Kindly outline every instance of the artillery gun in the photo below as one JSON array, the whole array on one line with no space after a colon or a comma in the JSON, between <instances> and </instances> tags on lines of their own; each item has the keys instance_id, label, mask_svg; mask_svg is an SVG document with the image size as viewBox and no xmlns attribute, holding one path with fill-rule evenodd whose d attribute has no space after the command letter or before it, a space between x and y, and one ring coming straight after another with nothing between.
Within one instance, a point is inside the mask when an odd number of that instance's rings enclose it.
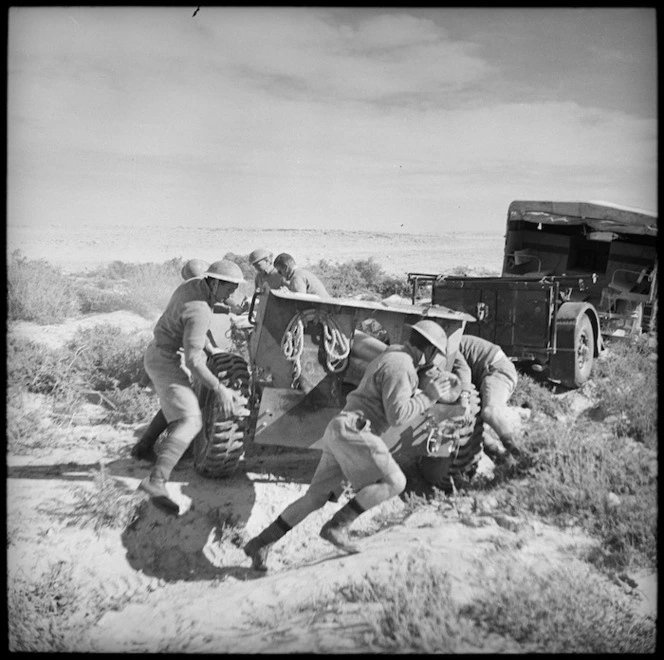
<instances>
[{"instance_id":1,"label":"artillery gun","mask_svg":"<svg viewBox=\"0 0 664 660\"><path fill-rule=\"evenodd\" d=\"M240 465L248 444L317 449L328 422L343 408L347 394L357 386L369 362L390 344L401 343L408 337L409 326L424 318L431 319L442 325L448 337L448 356L438 367L450 371L464 328L472 316L437 305L396 305L342 298L326 298L280 290L266 290L255 303L245 357L216 348L209 352L208 365L224 384L239 391L248 401L248 414L225 418L219 408L216 397L205 388L198 388L199 400L203 414L203 428L193 442L194 469L206 477L223 478L233 474ZM463 421L463 408L457 404L436 403L429 412L400 427L390 429L384 438L396 459L415 458L427 482L446 488L453 477L471 469L479 459L482 446L483 425L479 417L480 405L478 392L471 392L472 421ZM221 324L210 332L217 346L222 345L224 328Z\"/></svg>"}]
</instances>

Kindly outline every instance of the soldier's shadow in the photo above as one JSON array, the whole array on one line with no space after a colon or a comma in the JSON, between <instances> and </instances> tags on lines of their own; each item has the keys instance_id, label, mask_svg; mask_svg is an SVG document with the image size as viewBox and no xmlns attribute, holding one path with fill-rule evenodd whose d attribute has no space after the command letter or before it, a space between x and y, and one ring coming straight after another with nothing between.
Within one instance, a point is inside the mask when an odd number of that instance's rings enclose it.
<instances>
[{"instance_id":1,"label":"soldier's shadow","mask_svg":"<svg viewBox=\"0 0 664 660\"><path fill-rule=\"evenodd\" d=\"M127 552L127 560L134 569L168 582L183 581L220 580L228 576L244 580L261 576L250 568L250 561L243 553L242 546L246 541L244 529L255 502L254 484L241 469L233 476L219 480L208 479L196 473L191 460L182 460L173 472L168 487L170 492L182 507L179 516L169 515L153 505L146 496L141 504L138 518L122 532L122 540Z\"/></svg>"}]
</instances>

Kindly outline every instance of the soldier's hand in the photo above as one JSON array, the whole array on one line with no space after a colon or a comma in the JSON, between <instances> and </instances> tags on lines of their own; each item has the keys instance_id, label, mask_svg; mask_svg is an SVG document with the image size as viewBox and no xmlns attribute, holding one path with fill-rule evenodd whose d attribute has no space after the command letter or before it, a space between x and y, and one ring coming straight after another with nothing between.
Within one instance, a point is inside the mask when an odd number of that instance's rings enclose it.
<instances>
[{"instance_id":1,"label":"soldier's hand","mask_svg":"<svg viewBox=\"0 0 664 660\"><path fill-rule=\"evenodd\" d=\"M459 397L458 402L463 408L464 412L463 411L462 421L467 424L471 422L473 418L472 412L470 406L470 393L464 390Z\"/></svg>"},{"instance_id":2,"label":"soldier's hand","mask_svg":"<svg viewBox=\"0 0 664 660\"><path fill-rule=\"evenodd\" d=\"M225 418L233 417L235 405L235 399L233 390L230 389L219 383L215 392L217 396L221 410Z\"/></svg>"},{"instance_id":3,"label":"soldier's hand","mask_svg":"<svg viewBox=\"0 0 664 660\"><path fill-rule=\"evenodd\" d=\"M434 401L438 401L449 396L452 386L449 379L444 374L438 374L427 379L427 382L424 384L423 391L428 397Z\"/></svg>"},{"instance_id":4,"label":"soldier's hand","mask_svg":"<svg viewBox=\"0 0 664 660\"><path fill-rule=\"evenodd\" d=\"M236 391L233 392L234 404L234 415L237 417L245 417L250 416L251 413L248 407L249 400L240 393Z\"/></svg>"}]
</instances>

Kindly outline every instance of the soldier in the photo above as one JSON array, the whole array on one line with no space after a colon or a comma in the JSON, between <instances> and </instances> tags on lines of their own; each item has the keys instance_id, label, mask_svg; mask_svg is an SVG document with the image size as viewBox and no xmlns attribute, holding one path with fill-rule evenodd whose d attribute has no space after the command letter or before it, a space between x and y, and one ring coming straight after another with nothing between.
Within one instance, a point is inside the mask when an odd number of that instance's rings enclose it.
<instances>
[{"instance_id":1,"label":"soldier","mask_svg":"<svg viewBox=\"0 0 664 660\"><path fill-rule=\"evenodd\" d=\"M294 259L290 254L282 253L274 259L274 266L285 281L287 287L293 292L317 295L321 297L330 297L324 285L318 277L310 271L303 268L298 268Z\"/></svg>"},{"instance_id":2,"label":"soldier","mask_svg":"<svg viewBox=\"0 0 664 660\"><path fill-rule=\"evenodd\" d=\"M149 495L153 504L169 514L178 515L179 507L169 496L166 486L174 467L202 427L202 414L188 375L182 367L180 353L182 348L186 368L203 386L215 391L222 412L227 418L235 414L237 405L241 404L237 393L221 384L216 376L208 369L204 347L215 304L225 302L244 280L240 268L229 260L221 260L211 264L202 276L187 280L176 289L154 329L154 338L147 348L144 360L145 368L158 394L162 411L169 428L158 448L155 463L149 476L141 481L139 488Z\"/></svg>"},{"instance_id":3,"label":"soldier","mask_svg":"<svg viewBox=\"0 0 664 660\"><path fill-rule=\"evenodd\" d=\"M503 460L508 452L516 458L521 454L515 442L515 434L511 423L506 415L507 403L517 384L517 374L515 366L498 345L476 336L462 335L459 347L459 353L456 358L452 370L460 379L462 390L460 398L467 401L471 382L475 385L481 396L481 417L497 434L501 444L494 444L485 436L485 453L495 461Z\"/></svg>"},{"instance_id":4,"label":"soldier","mask_svg":"<svg viewBox=\"0 0 664 660\"><path fill-rule=\"evenodd\" d=\"M159 437L166 429L168 424L161 408L156 414L139 440L134 446L131 451L131 456L140 460L146 460L153 462L157 459L154 450L154 445ZM209 267L208 263L200 259L191 259L186 262L181 270L181 275L184 281L197 277L201 277ZM207 339L205 344L209 346Z\"/></svg>"},{"instance_id":5,"label":"soldier","mask_svg":"<svg viewBox=\"0 0 664 660\"><path fill-rule=\"evenodd\" d=\"M261 293L265 285L273 289L279 289L285 284L281 275L274 266L273 254L268 250L264 248L257 248L250 253L249 260L252 265L257 272L255 279L255 293Z\"/></svg>"},{"instance_id":6,"label":"soldier","mask_svg":"<svg viewBox=\"0 0 664 660\"><path fill-rule=\"evenodd\" d=\"M210 265L207 262L200 259L191 259L185 263L181 271L181 275L184 281L189 279L203 275Z\"/></svg>"},{"instance_id":7,"label":"soldier","mask_svg":"<svg viewBox=\"0 0 664 660\"><path fill-rule=\"evenodd\" d=\"M329 501L337 501L343 490L343 479L349 479L356 495L323 526L320 532L322 538L349 554L360 551L348 538L348 527L361 513L401 493L406 485L406 477L381 437L390 427L402 424L431 408L435 402L450 394L450 381L440 372L423 382L423 391L418 390L418 369L430 366L437 353L446 354L447 338L442 327L432 320L422 320L411 327L410 338L404 345L392 345L370 362L357 388L348 395L346 406L328 425L323 438L323 453L308 490L303 496L286 508L274 522L245 545L244 551L252 560L253 569L267 571L266 559L271 546L314 511L320 509Z\"/></svg>"}]
</instances>

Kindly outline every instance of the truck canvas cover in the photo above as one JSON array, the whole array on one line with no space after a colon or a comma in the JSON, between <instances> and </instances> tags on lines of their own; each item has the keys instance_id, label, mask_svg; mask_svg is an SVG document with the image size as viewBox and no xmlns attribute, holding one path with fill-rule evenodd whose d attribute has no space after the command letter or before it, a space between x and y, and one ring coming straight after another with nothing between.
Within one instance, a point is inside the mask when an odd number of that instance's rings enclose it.
<instances>
[{"instance_id":1,"label":"truck canvas cover","mask_svg":"<svg viewBox=\"0 0 664 660\"><path fill-rule=\"evenodd\" d=\"M605 202L564 202L542 201L517 201L511 203L508 212L508 219L555 225L575 225L586 224L592 231L601 232L608 232L657 236L658 219L656 214L648 211Z\"/></svg>"}]
</instances>

